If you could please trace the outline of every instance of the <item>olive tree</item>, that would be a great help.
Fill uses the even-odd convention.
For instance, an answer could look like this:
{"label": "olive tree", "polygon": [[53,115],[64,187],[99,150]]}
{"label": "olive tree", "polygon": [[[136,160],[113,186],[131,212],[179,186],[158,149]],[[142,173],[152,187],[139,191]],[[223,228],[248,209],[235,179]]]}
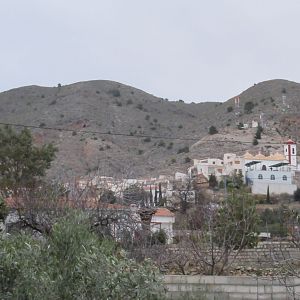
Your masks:
{"label": "olive tree", "polygon": [[127,259],[121,248],[111,240],[101,238],[90,229],[89,219],[83,213],[72,213],[54,224],[51,234],[41,239],[36,239],[31,236],[22,234],[14,234],[0,239],[0,299],[7,299],[163,299],[164,295],[161,280],[156,270],[149,261],[139,264],[132,260]]}

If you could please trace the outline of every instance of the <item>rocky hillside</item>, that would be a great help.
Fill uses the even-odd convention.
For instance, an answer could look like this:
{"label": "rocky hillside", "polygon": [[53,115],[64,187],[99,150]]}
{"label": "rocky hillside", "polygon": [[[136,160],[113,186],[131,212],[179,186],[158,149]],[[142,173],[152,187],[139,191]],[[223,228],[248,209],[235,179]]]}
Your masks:
{"label": "rocky hillside", "polygon": [[[103,175],[126,176],[126,177],[165,174],[169,174],[177,170],[184,170],[191,164],[190,159],[195,157],[220,156],[225,152],[235,151],[243,153],[245,149],[252,148],[253,129],[241,130],[236,129],[236,123],[249,123],[253,120],[259,120],[259,114],[264,113],[263,118],[266,128],[261,143],[254,149],[276,149],[283,138],[290,136],[300,139],[299,132],[300,84],[283,80],[274,80],[260,83],[248,89],[240,95],[240,110],[235,110],[233,98],[223,103],[196,103],[187,104],[182,101],[173,102],[153,96],[135,88],[111,81],[96,81],[82,82],[66,86],[50,87],[28,86],[0,93],[0,118],[1,122],[38,126],[32,130],[36,143],[54,142],[60,149],[49,175],[54,176],[77,176],[97,171]],[[209,135],[208,130],[211,125],[216,127],[220,134]],[[65,130],[58,131],[50,128],[59,128]],[[245,105],[251,110],[244,110]]]}

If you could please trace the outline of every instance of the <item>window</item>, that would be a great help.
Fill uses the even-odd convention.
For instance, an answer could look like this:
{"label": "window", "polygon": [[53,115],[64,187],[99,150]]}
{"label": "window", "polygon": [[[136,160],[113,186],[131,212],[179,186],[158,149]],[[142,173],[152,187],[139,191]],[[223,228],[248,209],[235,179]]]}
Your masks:
{"label": "window", "polygon": [[292,148],[292,154],[295,154],[295,148]]}
{"label": "window", "polygon": [[266,169],[266,165],[263,165],[262,168],[263,171],[267,170]]}
{"label": "window", "polygon": [[275,180],[275,175],[271,175],[270,179],[273,180]]}
{"label": "window", "polygon": [[287,176],[285,175],[283,175],[282,180],[287,181]]}
{"label": "window", "polygon": [[258,179],[263,179],[263,175],[261,174],[259,174],[258,177]]}

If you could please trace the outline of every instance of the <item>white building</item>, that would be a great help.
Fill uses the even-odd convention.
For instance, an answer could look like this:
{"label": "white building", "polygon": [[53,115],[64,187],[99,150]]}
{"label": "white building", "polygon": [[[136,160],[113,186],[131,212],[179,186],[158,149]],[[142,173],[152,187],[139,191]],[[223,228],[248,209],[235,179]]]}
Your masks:
{"label": "white building", "polygon": [[194,165],[188,169],[188,173],[191,179],[194,175],[203,174],[208,180],[210,175],[215,175],[218,180],[221,180],[222,176],[223,174],[224,176],[224,164],[223,160],[219,159],[212,158],[208,158],[202,160],[194,159]]}
{"label": "white building", "polygon": [[237,155],[233,153],[225,153],[223,159],[224,160],[211,158],[200,160],[194,159],[194,166],[188,169],[188,173],[191,178],[197,175],[201,174],[205,176],[208,180],[210,175],[215,175],[218,181],[221,181],[225,175],[230,176],[234,175],[234,173],[238,173],[241,171],[243,175],[245,174],[244,167],[244,158]]}
{"label": "white building", "polygon": [[174,237],[173,230],[173,225],[175,222],[175,214],[170,211],[166,208],[158,208],[155,213],[156,214],[152,215],[150,226],[152,233],[156,232],[160,230],[164,230],[167,236],[167,242],[168,244],[172,243],[173,235]]}
{"label": "white building", "polygon": [[285,155],[279,153],[273,154],[266,156],[260,153],[256,155],[252,155],[249,153],[244,154],[245,164],[245,179],[247,184],[251,186],[251,190],[253,194],[262,194],[266,195],[268,190],[270,194],[277,194],[286,193],[292,195],[298,187],[294,184],[293,179],[295,174],[294,169]]}

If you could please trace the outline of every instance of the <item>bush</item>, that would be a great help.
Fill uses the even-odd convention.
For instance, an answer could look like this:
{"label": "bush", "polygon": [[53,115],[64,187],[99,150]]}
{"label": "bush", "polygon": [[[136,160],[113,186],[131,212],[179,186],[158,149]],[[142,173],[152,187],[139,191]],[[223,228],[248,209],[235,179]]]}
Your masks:
{"label": "bush", "polygon": [[115,97],[120,97],[120,95],[121,95],[119,90],[115,88],[116,89],[112,89],[108,91],[108,95],[109,94]]}
{"label": "bush", "polygon": [[167,236],[165,231],[161,229],[160,230],[155,232],[154,234],[153,232],[151,239],[151,243],[152,245],[157,244],[164,244],[162,245],[166,244],[167,240]]}
{"label": "bush", "polygon": [[165,142],[162,140],[160,140],[158,144],[158,147],[165,147]]}
{"label": "bush", "polygon": [[149,137],[147,137],[142,140],[145,142],[151,142],[151,138]]}
{"label": "bush", "polygon": [[230,107],[227,107],[227,112],[229,113],[233,111],[233,107],[232,106],[228,106]]}
{"label": "bush", "polygon": [[127,105],[130,105],[134,102],[130,99],[127,100]]}
{"label": "bush", "polygon": [[296,188],[298,189],[294,192],[294,200],[296,201],[300,201],[300,188]]}
{"label": "bush", "polygon": [[254,137],[252,144],[255,145],[253,146],[258,145],[258,140],[255,138]]}
{"label": "bush", "polygon": [[188,153],[189,151],[189,147],[187,146],[182,147],[184,148],[179,148],[177,152],[177,154],[184,153]]}
{"label": "bush", "polygon": [[168,146],[167,147],[168,151],[169,150],[173,148],[173,142],[170,142]]}
{"label": "bush", "polygon": [[136,105],[136,108],[140,110],[144,109],[143,108],[143,105],[140,103]]}
{"label": "bush", "polygon": [[138,155],[141,155],[145,152],[143,150],[139,149],[138,151]]}
{"label": "bush", "polygon": [[219,133],[218,132],[218,131],[215,126],[210,126],[209,129],[208,133],[211,135]]}
{"label": "bush", "polygon": [[256,139],[261,139],[261,133],[263,132],[263,128],[259,125],[257,128],[257,130],[255,136]]}
{"label": "bush", "polygon": [[181,124],[177,126],[179,127],[177,128],[182,129],[183,127],[183,125]]}
{"label": "bush", "polygon": [[186,162],[184,163],[190,163],[191,162],[191,158],[190,157],[186,157],[184,161]]}
{"label": "bush", "polygon": [[252,113],[252,111],[254,107],[254,106],[253,102],[249,101],[245,103],[244,107],[244,111],[247,115],[248,114]]}

